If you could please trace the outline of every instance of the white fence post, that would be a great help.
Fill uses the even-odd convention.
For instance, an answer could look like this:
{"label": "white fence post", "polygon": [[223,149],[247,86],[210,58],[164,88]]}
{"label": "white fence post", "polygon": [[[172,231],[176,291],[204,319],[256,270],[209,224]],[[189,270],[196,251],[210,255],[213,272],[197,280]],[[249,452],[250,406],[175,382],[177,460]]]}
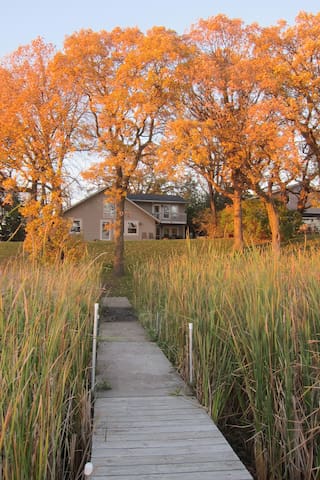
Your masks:
{"label": "white fence post", "polygon": [[91,462],[87,462],[85,465],[84,469],[84,473],[85,477],[90,477],[93,471],[93,464]]}
{"label": "white fence post", "polygon": [[98,322],[99,318],[99,304],[95,302],[94,307],[94,315],[93,334],[92,355],[92,361],[91,390],[93,393],[95,386],[95,379],[96,361],[97,341]]}
{"label": "white fence post", "polygon": [[193,324],[191,323],[189,323],[189,383],[192,384],[193,382]]}

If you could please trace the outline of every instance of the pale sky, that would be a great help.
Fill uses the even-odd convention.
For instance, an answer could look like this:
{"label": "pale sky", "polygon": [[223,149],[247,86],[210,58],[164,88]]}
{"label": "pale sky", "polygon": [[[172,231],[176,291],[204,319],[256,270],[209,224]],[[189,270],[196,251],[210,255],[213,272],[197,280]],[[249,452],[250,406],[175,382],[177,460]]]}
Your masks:
{"label": "pale sky", "polygon": [[155,25],[163,25],[180,33],[187,31],[191,25],[201,18],[207,18],[222,13],[231,18],[241,18],[246,23],[258,22],[261,26],[274,25],[280,18],[292,23],[298,12],[302,10],[312,13],[318,13],[320,9],[320,0],[179,0],[52,0],[2,0],[0,7],[0,57],[10,53],[22,45],[27,44],[36,37],[42,36],[46,42],[51,42],[58,48],[62,47],[64,37],[82,28],[90,28],[94,30],[111,30],[116,27],[138,26],[143,32]]}

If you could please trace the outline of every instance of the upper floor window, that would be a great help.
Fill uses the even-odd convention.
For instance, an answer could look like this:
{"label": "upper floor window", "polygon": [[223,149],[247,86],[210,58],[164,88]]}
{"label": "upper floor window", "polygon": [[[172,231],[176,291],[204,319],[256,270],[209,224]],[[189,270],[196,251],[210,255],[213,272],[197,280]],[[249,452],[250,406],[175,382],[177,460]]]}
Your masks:
{"label": "upper floor window", "polygon": [[105,203],[103,207],[103,214],[104,218],[113,218],[115,215],[115,205],[112,203]]}
{"label": "upper floor window", "polygon": [[160,205],[153,205],[152,210],[152,212],[155,217],[159,219],[160,217]]}
{"label": "upper floor window", "polygon": [[172,205],[171,207],[171,211],[172,219],[177,219],[178,217],[178,205]]}
{"label": "upper floor window", "polygon": [[170,217],[170,212],[169,205],[164,205],[163,208],[163,218],[165,219],[169,219]]}

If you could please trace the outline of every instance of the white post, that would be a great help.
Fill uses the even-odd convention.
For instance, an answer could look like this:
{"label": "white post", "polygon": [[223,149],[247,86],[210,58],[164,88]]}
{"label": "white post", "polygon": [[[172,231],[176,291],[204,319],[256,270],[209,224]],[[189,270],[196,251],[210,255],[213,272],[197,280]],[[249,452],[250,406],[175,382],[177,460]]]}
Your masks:
{"label": "white post", "polygon": [[84,469],[84,473],[85,477],[87,477],[91,476],[91,475],[93,471],[93,464],[91,462],[87,462],[85,465]]}
{"label": "white post", "polygon": [[97,340],[98,323],[99,317],[99,304],[95,302],[94,309],[94,316],[93,335],[92,356],[92,364],[91,387],[91,391],[94,391],[95,385],[95,380],[96,360]]}
{"label": "white post", "polygon": [[192,342],[193,338],[193,324],[191,323],[189,323],[189,383],[192,384],[193,382],[193,347]]}

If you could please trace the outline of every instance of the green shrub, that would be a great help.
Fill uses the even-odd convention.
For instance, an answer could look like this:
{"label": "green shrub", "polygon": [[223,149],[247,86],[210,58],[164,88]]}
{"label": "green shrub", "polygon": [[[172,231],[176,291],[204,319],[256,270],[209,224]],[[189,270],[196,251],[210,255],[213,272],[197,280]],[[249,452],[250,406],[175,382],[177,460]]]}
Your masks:
{"label": "green shrub", "polygon": [[[247,241],[253,241],[271,239],[271,232],[267,212],[265,206],[261,200],[257,199],[249,199],[242,202],[243,225],[244,237]],[[294,236],[302,222],[301,214],[295,211],[289,210],[281,203],[277,201],[277,208],[279,216],[281,240],[288,240]],[[229,236],[233,234],[233,206],[228,206],[219,214],[219,234],[225,236]]]}

